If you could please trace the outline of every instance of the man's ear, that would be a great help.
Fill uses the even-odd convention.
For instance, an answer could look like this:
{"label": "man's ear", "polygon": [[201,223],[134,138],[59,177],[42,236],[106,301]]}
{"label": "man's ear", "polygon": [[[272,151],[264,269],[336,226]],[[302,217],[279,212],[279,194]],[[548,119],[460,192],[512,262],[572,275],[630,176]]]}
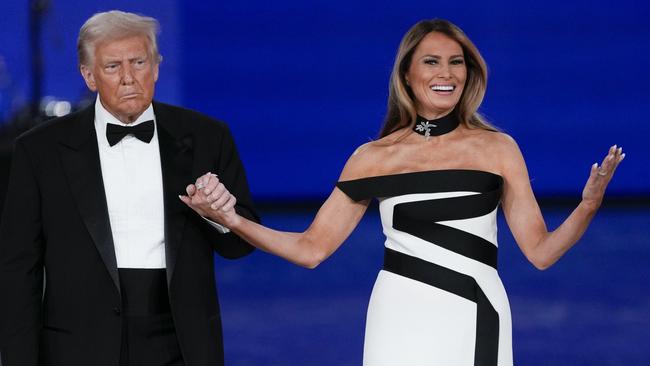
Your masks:
{"label": "man's ear", "polygon": [[96,92],[97,88],[94,76],[92,70],[86,65],[81,65],[80,68],[80,72],[87,86],[91,91]]}
{"label": "man's ear", "polygon": [[[156,63],[155,64],[153,67],[154,78],[154,82],[157,82],[159,74],[159,68],[160,62]],[[162,60],[162,57],[161,58]]]}

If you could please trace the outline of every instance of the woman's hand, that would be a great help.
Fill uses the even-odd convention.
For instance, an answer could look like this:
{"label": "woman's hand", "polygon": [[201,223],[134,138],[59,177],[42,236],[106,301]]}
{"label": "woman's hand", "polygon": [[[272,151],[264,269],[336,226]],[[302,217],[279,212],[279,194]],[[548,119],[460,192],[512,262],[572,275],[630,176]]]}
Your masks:
{"label": "woman's hand", "polygon": [[618,147],[614,144],[609,150],[607,155],[599,167],[597,163],[592,164],[590,175],[582,193],[582,201],[590,208],[595,210],[599,207],[603,199],[606,188],[612,178],[615,171],[620,162],[624,159],[625,155],[622,151],[622,147]]}
{"label": "woman's hand", "polygon": [[229,228],[236,223],[239,218],[234,208],[236,203],[236,199],[219,180],[216,174],[208,172],[197,179],[195,183],[191,184],[186,187],[187,196],[178,196],[183,202],[199,214]]}

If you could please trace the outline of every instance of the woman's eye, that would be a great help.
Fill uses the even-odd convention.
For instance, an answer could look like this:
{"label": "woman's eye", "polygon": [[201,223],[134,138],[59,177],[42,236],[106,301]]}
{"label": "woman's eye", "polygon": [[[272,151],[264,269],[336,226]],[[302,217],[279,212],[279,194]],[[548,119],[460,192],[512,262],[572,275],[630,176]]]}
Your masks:
{"label": "woman's eye", "polygon": [[464,64],[464,60],[460,59],[455,59],[457,60],[452,60],[451,63],[453,65],[459,65]]}
{"label": "woman's eye", "polygon": [[433,59],[428,59],[424,61],[426,63],[424,64],[434,65],[438,63],[437,60]]}

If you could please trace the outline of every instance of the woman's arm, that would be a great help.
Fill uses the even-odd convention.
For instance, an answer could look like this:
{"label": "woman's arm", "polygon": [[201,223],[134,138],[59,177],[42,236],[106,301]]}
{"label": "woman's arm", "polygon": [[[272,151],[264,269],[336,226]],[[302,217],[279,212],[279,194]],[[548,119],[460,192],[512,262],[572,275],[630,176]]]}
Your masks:
{"label": "woman's arm", "polygon": [[223,218],[225,226],[248,242],[262,250],[282,257],[295,264],[310,268],[314,268],[339,248],[358,224],[368,206],[368,200],[358,203],[353,201],[336,187],[319,210],[314,220],[307,230],[301,233],[295,233],[272,230],[242,217],[214,210],[211,217],[217,221]]}
{"label": "woman's arm", "polygon": [[[198,213],[228,228],[237,235],[259,249],[284,258],[292,263],[309,268],[314,268],[332,254],[344,242],[360,221],[368,206],[370,200],[355,202],[336,187],[321,207],[312,223],[307,230],[301,233],[284,232],[271,229],[247,219],[237,213],[234,208],[236,199],[219,180],[216,175],[208,173],[198,178],[196,182],[187,187],[188,196],[180,196],[181,200]],[[347,180],[355,169],[356,158],[349,162],[340,177]]]}
{"label": "woman's arm", "polygon": [[503,165],[501,169],[505,180],[502,206],[508,224],[516,241],[527,258],[535,267],[541,270],[548,268],[558,260],[581,238],[601,204],[605,190],[614,173],[615,169],[625,156],[622,152],[622,148],[612,146],[600,166],[596,164],[592,165],[590,174],[582,194],[582,200],[565,221],[556,229],[550,232],[548,231],[538,204],[532,191],[526,166],[520,151],[515,142],[507,136],[504,149],[501,154]]}

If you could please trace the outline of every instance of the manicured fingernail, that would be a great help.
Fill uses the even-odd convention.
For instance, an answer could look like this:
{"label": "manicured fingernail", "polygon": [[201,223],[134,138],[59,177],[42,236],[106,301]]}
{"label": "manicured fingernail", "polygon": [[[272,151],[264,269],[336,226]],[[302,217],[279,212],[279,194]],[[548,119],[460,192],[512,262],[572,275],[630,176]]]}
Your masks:
{"label": "manicured fingernail", "polygon": [[621,160],[624,158],[625,158],[626,154],[624,153],[620,156]]}

